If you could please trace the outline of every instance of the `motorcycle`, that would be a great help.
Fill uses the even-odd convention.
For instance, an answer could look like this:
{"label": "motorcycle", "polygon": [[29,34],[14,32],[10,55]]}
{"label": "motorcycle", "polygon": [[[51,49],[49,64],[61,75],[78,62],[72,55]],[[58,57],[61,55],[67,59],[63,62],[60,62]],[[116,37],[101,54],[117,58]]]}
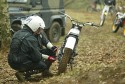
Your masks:
{"label": "motorcycle", "polygon": [[70,18],[72,17],[66,14],[61,13],[64,15],[65,15],[65,17],[70,19],[72,24],[71,28],[66,36],[62,45],[60,49],[59,50],[57,57],[58,57],[58,64],[59,62],[58,69],[58,74],[64,73],[67,69],[67,66],[70,66],[71,70],[73,69],[73,65],[75,56],[79,55],[78,54],[76,51],[76,49],[79,39],[80,32],[83,26],[89,25],[92,26],[97,27],[95,28],[100,27],[92,22],[84,22],[86,23],[78,22],[77,20]]}
{"label": "motorcycle", "polygon": [[[120,26],[122,29],[125,25],[125,14],[121,12],[117,12],[116,16],[113,22],[112,28],[112,32],[115,33],[119,30]],[[124,27],[123,35],[125,36],[125,29]]]}
{"label": "motorcycle", "polygon": [[103,26],[106,18],[109,12],[110,12],[110,15],[113,16],[114,16],[115,13],[116,15],[116,11],[115,7],[112,2],[109,1],[108,3],[110,3],[106,5],[106,3],[102,11],[102,13],[100,17],[100,26]]}

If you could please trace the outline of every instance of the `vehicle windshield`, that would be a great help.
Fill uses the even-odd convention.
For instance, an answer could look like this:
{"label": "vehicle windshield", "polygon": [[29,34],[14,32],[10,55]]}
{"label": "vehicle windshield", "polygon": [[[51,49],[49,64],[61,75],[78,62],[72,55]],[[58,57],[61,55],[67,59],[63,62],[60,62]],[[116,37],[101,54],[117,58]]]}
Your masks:
{"label": "vehicle windshield", "polygon": [[26,3],[28,1],[26,0],[7,0],[8,3]]}

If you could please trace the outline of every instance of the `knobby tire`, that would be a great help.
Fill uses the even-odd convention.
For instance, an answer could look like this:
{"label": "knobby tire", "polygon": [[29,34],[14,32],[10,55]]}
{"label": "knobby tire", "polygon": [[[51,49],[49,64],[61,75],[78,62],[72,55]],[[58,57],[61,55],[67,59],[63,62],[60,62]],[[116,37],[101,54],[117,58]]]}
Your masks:
{"label": "knobby tire", "polygon": [[112,32],[115,33],[119,30],[120,24],[115,25],[115,24],[117,21],[118,20],[117,17],[116,17],[113,22],[112,28]]}
{"label": "knobby tire", "polygon": [[105,21],[106,15],[103,15],[103,18],[100,22],[100,26],[103,26]]}
{"label": "knobby tire", "polygon": [[67,66],[69,59],[72,54],[72,49],[69,48],[65,48],[63,56],[61,62],[59,64],[58,70],[58,74],[60,74],[66,72]]}
{"label": "knobby tire", "polygon": [[114,23],[112,26],[112,32],[115,33],[119,30],[119,25],[116,26]]}

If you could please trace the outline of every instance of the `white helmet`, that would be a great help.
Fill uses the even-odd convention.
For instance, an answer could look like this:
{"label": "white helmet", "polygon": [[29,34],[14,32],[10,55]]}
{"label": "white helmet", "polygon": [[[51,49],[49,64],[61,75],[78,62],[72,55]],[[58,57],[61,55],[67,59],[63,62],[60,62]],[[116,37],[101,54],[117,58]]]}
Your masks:
{"label": "white helmet", "polygon": [[38,16],[34,15],[35,16],[30,16],[25,20],[24,24],[28,26],[29,28],[30,26],[30,29],[34,32],[39,28],[45,29],[43,28],[45,28],[45,24],[42,18]]}

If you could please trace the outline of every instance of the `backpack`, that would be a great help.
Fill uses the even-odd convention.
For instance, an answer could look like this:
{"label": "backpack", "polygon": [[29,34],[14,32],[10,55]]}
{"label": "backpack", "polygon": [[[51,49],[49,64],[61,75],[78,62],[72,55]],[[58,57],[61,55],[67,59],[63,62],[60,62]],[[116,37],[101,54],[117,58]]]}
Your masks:
{"label": "backpack", "polygon": [[24,39],[29,36],[27,32],[22,38],[17,38],[19,37],[12,38],[11,46],[10,47],[10,51],[9,55],[13,62],[18,63],[20,63],[22,61],[20,56],[19,53],[20,55],[21,46],[23,42]]}

